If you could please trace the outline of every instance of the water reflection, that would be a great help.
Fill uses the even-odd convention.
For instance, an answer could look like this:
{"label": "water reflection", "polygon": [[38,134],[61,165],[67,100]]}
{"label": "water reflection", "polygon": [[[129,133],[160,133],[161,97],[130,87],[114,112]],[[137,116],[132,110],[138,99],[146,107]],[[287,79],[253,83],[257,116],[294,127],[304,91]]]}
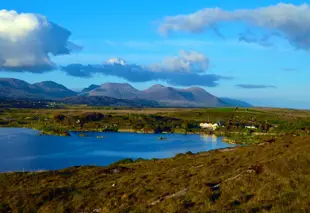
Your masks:
{"label": "water reflection", "polygon": [[222,147],[223,143],[222,141],[222,137],[217,137],[219,136],[213,135],[201,134],[200,136],[202,140],[210,146],[210,149],[217,149]]}

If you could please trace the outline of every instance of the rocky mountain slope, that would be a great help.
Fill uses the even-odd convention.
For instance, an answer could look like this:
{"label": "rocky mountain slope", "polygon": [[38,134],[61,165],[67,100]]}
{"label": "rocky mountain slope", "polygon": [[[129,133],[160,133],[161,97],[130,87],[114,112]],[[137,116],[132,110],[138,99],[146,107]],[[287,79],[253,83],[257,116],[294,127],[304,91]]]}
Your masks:
{"label": "rocky mountain slope", "polygon": [[18,79],[10,78],[0,78],[0,97],[4,98],[25,99],[23,98],[36,99],[51,99],[68,97],[77,95],[77,93],[63,86],[52,81],[46,81],[38,83],[32,84],[30,84],[24,81]]}
{"label": "rocky mountain slope", "polygon": [[158,84],[151,87],[145,90],[138,90],[128,84],[107,83],[100,86],[95,87],[91,90],[85,88],[80,95],[85,96],[106,96],[115,98],[126,99],[140,99],[151,100],[159,102],[161,105],[175,107],[175,106],[188,107],[215,107],[228,106],[225,102],[218,98],[212,95],[205,90],[201,88],[197,87],[193,87],[185,89],[176,88],[163,86]]}

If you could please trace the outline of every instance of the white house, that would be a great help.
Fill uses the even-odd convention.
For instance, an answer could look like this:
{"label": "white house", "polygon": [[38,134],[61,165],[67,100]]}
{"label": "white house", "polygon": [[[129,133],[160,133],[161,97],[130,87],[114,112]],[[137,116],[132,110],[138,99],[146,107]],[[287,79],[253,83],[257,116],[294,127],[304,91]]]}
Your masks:
{"label": "white house", "polygon": [[219,126],[216,122],[215,124],[209,123],[200,123],[200,127],[205,129],[216,130],[218,127],[219,129]]}

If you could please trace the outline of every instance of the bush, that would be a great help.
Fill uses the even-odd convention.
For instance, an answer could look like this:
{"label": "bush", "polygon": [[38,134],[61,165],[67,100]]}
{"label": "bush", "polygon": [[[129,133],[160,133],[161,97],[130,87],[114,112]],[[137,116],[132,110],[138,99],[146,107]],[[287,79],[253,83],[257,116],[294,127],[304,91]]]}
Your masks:
{"label": "bush", "polygon": [[135,161],[131,158],[126,158],[115,162],[114,164],[125,164],[132,163]]}
{"label": "bush", "polygon": [[67,117],[65,115],[61,114],[56,114],[58,115],[54,115],[53,119],[57,122],[61,122],[65,120],[64,119]]}
{"label": "bush", "polygon": [[103,119],[104,117],[104,115],[100,113],[96,112],[86,112],[88,113],[84,113],[81,118],[84,122],[99,121]]}

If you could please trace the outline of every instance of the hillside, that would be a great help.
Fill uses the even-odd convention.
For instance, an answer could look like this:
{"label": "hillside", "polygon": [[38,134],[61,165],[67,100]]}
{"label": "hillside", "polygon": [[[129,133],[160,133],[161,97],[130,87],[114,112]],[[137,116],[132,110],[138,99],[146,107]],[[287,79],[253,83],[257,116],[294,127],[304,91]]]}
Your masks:
{"label": "hillside", "polygon": [[175,107],[214,107],[229,106],[225,102],[218,98],[212,95],[203,89],[198,87],[194,87],[185,89],[180,89],[171,87],[167,87],[162,85],[155,85],[145,90],[138,90],[128,84],[107,83],[97,87],[92,87],[95,89],[89,90],[88,88],[83,90],[83,92],[79,95],[86,96],[106,96],[121,99],[140,99],[151,100],[159,102],[162,106]]}
{"label": "hillside", "polygon": [[18,79],[10,78],[0,78],[0,97],[2,98],[25,99],[25,98],[34,99],[53,99],[62,98],[70,96],[75,96],[77,93],[65,87],[64,86],[51,81],[46,81],[38,83],[32,84],[30,84],[24,81]]}
{"label": "hillside", "polygon": [[220,98],[222,101],[232,106],[239,107],[245,107],[250,108],[248,107],[253,107],[252,105],[244,101],[234,99],[228,98]]}
{"label": "hillside", "polygon": [[61,98],[71,96],[75,96],[76,94],[77,93],[71,90],[70,90],[64,86],[56,83],[52,81],[44,81],[42,82],[33,84],[33,86],[37,87],[40,91],[40,94],[50,96],[48,97]]}
{"label": "hillside", "polygon": [[121,99],[134,99],[139,97],[138,92],[139,94],[139,90],[136,89],[129,84],[127,83],[106,83],[94,89],[87,92],[84,91],[81,95],[90,96],[104,96],[116,98]]}
{"label": "hillside", "polygon": [[82,96],[74,96],[62,99],[61,98],[61,102],[63,102],[67,104],[86,104],[90,106],[117,106],[138,107],[157,107],[160,105],[155,101],[146,100],[138,99],[127,100],[125,99],[118,99],[110,97],[104,96],[92,96],[88,97]]}

